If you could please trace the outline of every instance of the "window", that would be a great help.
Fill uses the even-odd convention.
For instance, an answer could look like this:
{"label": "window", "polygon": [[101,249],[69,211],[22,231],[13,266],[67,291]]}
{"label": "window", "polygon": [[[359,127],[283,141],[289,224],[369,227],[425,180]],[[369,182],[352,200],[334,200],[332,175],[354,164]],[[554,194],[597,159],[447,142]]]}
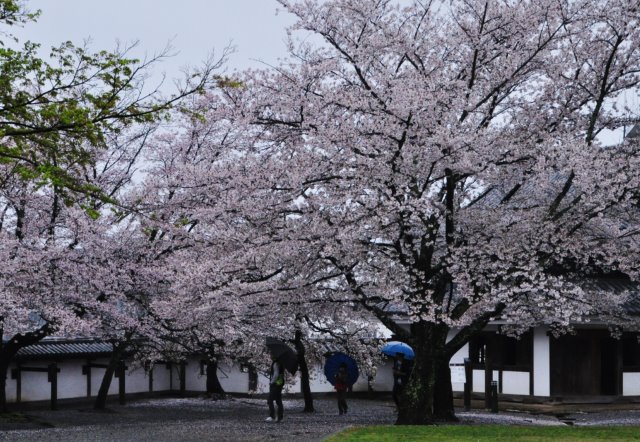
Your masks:
{"label": "window", "polygon": [[517,338],[507,336],[496,333],[483,332],[469,341],[469,356],[473,364],[484,364],[488,352],[494,367],[517,367],[515,366],[527,367],[531,365],[532,361],[532,333],[528,332]]}

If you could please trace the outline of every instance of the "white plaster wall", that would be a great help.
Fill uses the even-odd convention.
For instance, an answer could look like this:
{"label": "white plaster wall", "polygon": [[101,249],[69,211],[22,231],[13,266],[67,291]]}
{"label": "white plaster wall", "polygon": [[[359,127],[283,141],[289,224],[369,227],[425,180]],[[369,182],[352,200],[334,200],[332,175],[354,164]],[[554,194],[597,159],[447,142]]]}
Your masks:
{"label": "white plaster wall", "polygon": [[[125,384],[125,389],[126,393],[135,393],[148,392],[148,377],[146,371],[141,367],[137,367],[135,368],[131,368],[126,371]],[[114,383],[119,381],[114,377]]]}
{"label": "white plaster wall", "polygon": [[[326,378],[323,371],[323,367],[318,364],[309,367],[310,383],[310,388],[313,393],[325,393],[334,391],[333,387]],[[298,372],[295,377],[287,376],[287,382],[286,391],[292,393],[300,393],[301,383],[300,373]],[[361,375],[358,381],[360,382]]]}
{"label": "white plaster wall", "polygon": [[[232,365],[220,365],[218,372],[218,377],[223,388],[226,392],[233,393],[247,393],[249,388],[249,376],[248,372],[244,373],[241,370],[239,365],[234,364]],[[206,387],[206,377],[203,377],[203,381]]]}
{"label": "white plaster wall", "polygon": [[170,371],[164,363],[154,364],[153,369],[153,392],[162,391],[166,391],[170,389]]}
{"label": "white plaster wall", "polygon": [[[257,384],[258,386],[256,392],[257,393],[268,393],[269,391],[269,380],[267,376],[266,376],[262,373],[258,373],[258,380]],[[289,388],[291,387],[287,386],[291,384],[285,384],[285,389]]]}
{"label": "white plaster wall", "polygon": [[[201,374],[200,359],[191,358],[186,361],[185,370],[185,389],[188,391],[199,391],[206,392],[206,375]],[[179,365],[176,366],[177,371],[174,372],[174,389],[179,390],[180,388]],[[218,374],[220,378],[222,377],[220,371]],[[205,372],[206,374],[206,365],[205,367]]]}
{"label": "white plaster wall", "polygon": [[[21,400],[25,402],[29,401],[46,400],[50,399],[50,385],[47,380],[47,373],[41,372],[23,372],[21,378]],[[36,362],[23,363],[24,366],[35,367],[41,367],[46,368],[48,364]],[[16,385],[16,379],[11,379],[12,383]]]}
{"label": "white plaster wall", "polygon": [[[329,393],[335,391],[334,387],[326,378],[324,374],[324,365],[316,364],[310,367],[310,388],[313,393]],[[295,377],[288,376],[286,385],[285,386],[285,392],[294,393],[300,393],[300,373],[298,372]],[[366,373],[360,372],[359,376],[356,382],[353,386],[353,391],[358,392],[365,392],[369,390],[368,379]],[[372,385],[373,385],[375,390],[375,379]],[[378,369],[378,374],[380,374],[380,369]],[[384,368],[382,372],[386,372]]]}
{"label": "white plaster wall", "polygon": [[[97,368],[93,367],[95,368],[91,368],[91,395],[96,396],[98,392],[105,372],[105,368]],[[109,359],[106,358],[102,359],[93,360],[90,362],[97,364],[108,364]],[[82,376],[82,381],[86,387],[86,376]],[[86,360],[82,360],[81,365],[86,364]]]}
{"label": "white plaster wall", "polygon": [[[86,362],[81,360],[71,360],[69,361],[60,362],[57,364],[60,371],[57,380],[58,384],[57,388],[58,398],[60,399],[86,396],[86,377],[82,373],[82,365]],[[46,382],[47,396],[45,399],[50,399],[50,385],[47,381],[47,377],[46,373],[40,373],[42,381]],[[23,395],[23,400],[27,400],[24,394]],[[23,392],[25,384],[23,379]]]}
{"label": "white plaster wall", "polygon": [[640,373],[636,372],[630,372],[626,373],[623,373],[623,396],[631,396],[640,395]]}
{"label": "white plaster wall", "polygon": [[7,402],[16,402],[16,384],[15,380],[11,378],[11,370],[15,368],[15,365],[11,364],[7,373],[6,384],[6,390],[5,388]]}
{"label": "white plaster wall", "polygon": [[372,383],[372,387],[374,391],[391,391],[393,387],[393,363],[391,359],[386,359],[381,365],[377,367],[377,371]]}
{"label": "white plaster wall", "polygon": [[[544,328],[534,330],[534,394],[540,396],[549,396],[549,339]],[[86,360],[73,360],[59,364],[58,392],[59,398],[86,397],[86,377],[82,375],[81,368]],[[23,372],[22,401],[45,400],[50,399],[50,385],[47,381],[47,373],[33,373]],[[231,393],[248,393],[248,373],[241,372],[238,365],[222,365],[218,375],[224,390]],[[153,391],[168,391],[171,387],[176,392],[179,388],[179,365],[171,364],[171,372],[163,363],[153,366]],[[503,372],[503,392],[510,394],[529,394],[529,374],[524,372]],[[186,367],[186,389],[190,391],[206,391],[206,376],[200,374],[199,358],[190,358]],[[393,385],[392,364],[391,359],[385,359],[377,369],[376,374],[371,384],[374,391],[391,391]],[[126,387],[127,393],[142,392],[148,391],[149,380],[146,373],[142,368],[127,370]],[[311,367],[311,392],[334,392],[333,386],[325,378],[321,364]],[[625,373],[623,380],[623,395],[640,395],[640,373]],[[105,369],[92,368],[92,397],[97,394]],[[474,392],[484,392],[484,370],[473,370]],[[464,345],[451,359],[450,364],[464,364],[464,358],[468,356],[468,345]],[[299,373],[296,377],[288,377],[285,391],[295,393],[300,391]],[[8,378],[7,383],[7,401],[16,401],[15,380]],[[368,391],[367,376],[362,373],[354,386],[354,391]],[[264,374],[258,374],[258,393],[268,392],[268,380]],[[108,394],[118,394],[118,381],[114,377]],[[453,391],[463,391],[463,383],[452,383]],[[47,363],[31,362],[25,365],[46,367]],[[106,364],[108,359],[92,361],[96,363]],[[494,370],[493,379],[498,381],[498,372]],[[449,340],[457,333],[453,331],[449,334]],[[169,381],[172,372],[173,382]]]}
{"label": "white plaster wall", "polygon": [[[451,364],[464,364],[464,359],[469,356],[469,347],[466,343],[461,349],[456,352],[449,362]],[[464,382],[453,382],[452,378],[452,390],[458,392],[464,392]],[[450,368],[452,370],[463,370],[465,367],[458,365]],[[450,332],[448,337],[448,341],[455,336],[456,332]]]}
{"label": "white plaster wall", "polygon": [[529,395],[529,388],[530,376],[528,372],[523,372],[503,371],[502,376],[502,393],[507,394]]}
{"label": "white plaster wall", "polygon": [[[473,392],[484,393],[485,391],[485,370],[473,370]],[[492,374],[492,381],[499,381],[499,372],[495,369]],[[499,384],[498,387],[499,389]]]}
{"label": "white plaster wall", "polygon": [[550,343],[549,336],[547,336],[547,329],[542,327],[538,327],[534,329],[533,338],[533,360],[534,382],[534,390],[533,392],[535,396],[550,396]]}

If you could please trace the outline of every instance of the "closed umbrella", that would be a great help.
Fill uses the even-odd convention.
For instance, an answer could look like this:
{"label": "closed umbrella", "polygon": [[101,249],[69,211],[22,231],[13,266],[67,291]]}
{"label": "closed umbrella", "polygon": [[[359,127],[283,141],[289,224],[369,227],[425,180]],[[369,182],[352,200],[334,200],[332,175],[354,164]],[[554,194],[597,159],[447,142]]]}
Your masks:
{"label": "closed umbrella", "polygon": [[339,352],[335,352],[330,354],[325,363],[324,368],[324,373],[328,381],[333,385],[335,385],[335,376],[343,362],[346,364],[347,372],[347,385],[350,386],[356,382],[359,376],[359,370],[356,361],[346,354]]}
{"label": "closed umbrella", "polygon": [[275,338],[267,337],[266,341],[266,345],[274,359],[282,363],[285,369],[293,375],[296,373],[298,366],[297,353],[281,340]]}
{"label": "closed umbrella", "polygon": [[405,359],[410,360],[415,359],[415,354],[412,348],[408,345],[402,342],[398,341],[389,341],[382,349],[382,353],[388,356],[395,357],[399,353],[403,354]]}

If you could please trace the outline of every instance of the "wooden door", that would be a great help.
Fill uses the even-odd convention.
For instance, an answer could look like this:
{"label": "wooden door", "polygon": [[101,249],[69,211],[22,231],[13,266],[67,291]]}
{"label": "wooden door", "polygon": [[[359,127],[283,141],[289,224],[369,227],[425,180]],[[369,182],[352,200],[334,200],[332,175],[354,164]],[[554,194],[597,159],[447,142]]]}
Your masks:
{"label": "wooden door", "polygon": [[550,348],[551,380],[551,392],[552,396],[602,395],[602,376],[601,337],[593,334],[580,332],[576,335],[567,335],[556,338],[551,338]]}

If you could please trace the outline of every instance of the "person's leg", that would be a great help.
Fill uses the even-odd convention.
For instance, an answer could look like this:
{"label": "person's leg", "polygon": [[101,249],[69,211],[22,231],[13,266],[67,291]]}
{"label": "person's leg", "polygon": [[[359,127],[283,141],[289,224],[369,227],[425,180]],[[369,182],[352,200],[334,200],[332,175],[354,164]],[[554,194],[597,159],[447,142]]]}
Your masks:
{"label": "person's leg", "polygon": [[279,421],[283,419],[283,413],[282,392],[282,387],[276,387],[275,390],[275,400],[277,407],[277,420]]}
{"label": "person's leg", "polygon": [[399,390],[398,385],[394,383],[394,385],[392,391],[392,396],[394,401],[396,405],[396,407],[399,407]]}
{"label": "person's leg", "polygon": [[274,404],[274,400],[276,400],[276,395],[275,391],[277,390],[274,385],[270,385],[269,393],[268,397],[269,417],[270,415],[271,419],[275,419],[276,417]]}
{"label": "person's leg", "polygon": [[339,408],[340,414],[343,414],[347,412],[346,397],[346,391],[340,391],[338,395]]}

